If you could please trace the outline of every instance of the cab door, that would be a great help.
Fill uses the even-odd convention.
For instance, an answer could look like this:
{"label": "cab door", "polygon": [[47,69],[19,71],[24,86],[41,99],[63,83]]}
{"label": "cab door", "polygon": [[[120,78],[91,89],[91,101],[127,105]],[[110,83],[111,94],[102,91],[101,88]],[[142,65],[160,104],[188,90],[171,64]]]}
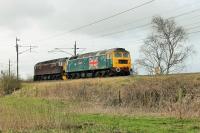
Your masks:
{"label": "cab door", "polygon": [[107,68],[111,68],[113,63],[112,62],[112,55],[113,54],[109,53],[107,54],[106,55],[106,66]]}

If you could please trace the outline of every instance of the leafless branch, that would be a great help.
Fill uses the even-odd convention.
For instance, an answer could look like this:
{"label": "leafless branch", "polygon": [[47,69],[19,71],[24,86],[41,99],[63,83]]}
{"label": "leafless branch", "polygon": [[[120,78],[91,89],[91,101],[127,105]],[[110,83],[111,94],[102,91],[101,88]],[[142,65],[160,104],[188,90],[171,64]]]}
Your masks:
{"label": "leafless branch", "polygon": [[192,52],[192,47],[185,46],[185,41],[187,37],[186,30],[182,27],[177,25],[174,20],[168,19],[163,19],[162,17],[158,16],[159,17],[155,17],[152,19],[153,29],[154,32],[148,37],[144,40],[144,44],[141,48],[142,58],[138,60],[140,60],[140,65],[144,66],[146,70],[150,71],[152,74],[152,70],[155,74],[156,72],[153,71],[157,68],[158,68],[160,72],[158,73],[163,74],[168,74],[172,72],[177,71],[183,68],[181,64],[183,64],[186,59]]}

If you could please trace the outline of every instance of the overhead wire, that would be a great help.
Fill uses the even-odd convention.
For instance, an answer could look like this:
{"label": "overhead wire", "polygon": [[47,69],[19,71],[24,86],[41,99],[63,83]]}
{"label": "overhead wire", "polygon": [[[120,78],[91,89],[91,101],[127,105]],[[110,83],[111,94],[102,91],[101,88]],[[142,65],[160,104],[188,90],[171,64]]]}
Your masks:
{"label": "overhead wire", "polygon": [[[101,35],[101,37],[111,36],[112,35],[117,34],[128,31],[133,30],[140,28],[144,28],[144,27],[152,25],[150,24],[152,23],[148,23],[141,25],[135,27],[129,28],[128,28],[124,30],[119,31],[106,34]],[[200,8],[187,12],[181,13],[181,14],[170,17],[167,19],[172,19],[187,15],[198,11],[200,10]]]}
{"label": "overhead wire", "polygon": [[[50,38],[52,38],[64,35],[65,34],[80,30],[94,25],[98,23],[102,22],[115,17],[125,13],[133,10],[146,5],[151,3],[155,1],[156,0],[153,0],[149,1],[137,6],[124,11],[118,13],[102,19],[100,19],[91,23],[84,25],[81,26],[70,30],[69,31],[54,35],[54,36],[49,37],[46,39],[40,40],[43,41],[44,41]],[[129,29],[119,31],[106,34],[100,36],[102,37],[111,36],[109,35],[117,34],[127,31],[136,29],[145,28],[146,28],[152,24],[150,23],[145,23],[147,24],[139,25],[131,28],[127,28]],[[197,9],[187,12],[182,13],[175,16],[173,16],[167,19],[171,19],[183,16],[199,11],[200,9]],[[136,21],[138,21],[137,19]]]}
{"label": "overhead wire", "polygon": [[[141,22],[142,21],[153,17],[154,16],[156,15],[149,15],[148,17],[144,17],[140,18],[128,23],[121,25],[116,26],[116,28],[123,27],[137,22]],[[186,6],[188,9],[188,5],[183,5],[185,6],[182,6],[178,9],[175,10],[176,11],[184,9]],[[174,12],[174,10],[171,11],[171,10],[166,13],[172,12],[173,14]],[[200,16],[199,14],[198,16],[195,17],[197,17]],[[189,5],[192,6],[194,5]],[[200,4],[200,3],[199,2],[199,4]]]}
{"label": "overhead wire", "polygon": [[118,16],[134,10],[138,8],[142,7],[151,3],[157,0],[151,0],[146,2],[145,2],[141,4],[131,8],[117,13],[108,17],[97,20],[88,24],[83,25],[79,27],[75,28],[65,32],[61,33],[48,37],[45,39],[38,41],[39,42],[47,40],[51,38],[51,39],[56,37],[61,36],[65,34],[80,30],[96,24],[107,20]]}
{"label": "overhead wire", "polygon": [[185,30],[190,30],[200,28],[200,25],[193,27],[191,27]]}
{"label": "overhead wire", "polygon": [[[138,44],[142,43],[146,38],[140,38],[142,39],[134,40],[134,42],[136,42]],[[191,32],[187,33],[187,35],[196,34],[196,33],[200,33],[200,31],[193,31],[195,32]],[[197,28],[199,28],[200,26],[195,26],[197,27],[188,28],[185,30],[191,30]],[[195,22],[195,24],[196,24],[196,23]],[[183,27],[184,27],[184,26],[183,25]]]}
{"label": "overhead wire", "polygon": [[192,34],[200,33],[200,31],[196,31],[188,33],[189,35]]}
{"label": "overhead wire", "polygon": [[128,12],[136,9],[142,7],[151,3],[155,1],[156,0],[153,0],[146,2],[134,7],[124,11],[118,13],[108,17],[98,20],[93,22],[79,27],[74,29],[70,30],[70,32],[76,31],[87,27],[101,22],[115,17]]}
{"label": "overhead wire", "polygon": [[[148,19],[148,17],[143,17],[143,18],[135,20],[135,21],[128,23],[124,25],[120,25],[120,27],[128,25],[133,23],[138,22],[142,20]],[[137,29],[144,28],[142,29],[147,28],[148,28],[148,24],[146,25],[145,23],[144,25],[136,26],[135,29]],[[177,17],[182,16],[188,14],[188,13],[189,12],[184,12],[184,13],[179,14],[175,16],[172,17]],[[177,10],[177,8],[175,11],[182,10],[184,9],[185,10],[183,7],[187,7],[188,9],[188,5],[186,5],[181,7]],[[200,9],[196,9],[191,11],[189,13],[192,13],[197,11]],[[195,18],[200,16],[200,15],[196,15]],[[141,40],[136,40],[139,41],[144,41],[142,40],[146,38],[144,38]],[[171,10],[169,11],[174,13],[174,10],[172,12]],[[118,33],[121,31],[117,31]],[[194,5],[189,5],[192,6]],[[110,35],[109,32],[108,34]],[[150,17],[152,17],[151,15]],[[149,25],[150,27],[150,24]]]}

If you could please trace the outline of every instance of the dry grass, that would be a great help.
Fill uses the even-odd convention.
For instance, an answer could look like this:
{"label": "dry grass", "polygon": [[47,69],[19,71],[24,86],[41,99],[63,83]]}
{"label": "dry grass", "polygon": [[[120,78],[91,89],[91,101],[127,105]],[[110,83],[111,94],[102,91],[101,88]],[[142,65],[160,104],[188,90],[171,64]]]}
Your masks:
{"label": "dry grass", "polygon": [[[186,75],[157,76],[150,77],[146,76],[129,77],[107,78],[87,79],[64,81],[40,82],[25,84],[23,89],[15,94],[22,96],[36,97],[50,99],[62,99],[79,103],[83,103],[83,108],[80,108],[81,112],[93,112],[99,112],[103,111],[113,113],[116,107],[119,109],[117,112],[122,112],[126,113],[137,112],[142,112],[156,114],[163,114],[171,116],[186,117],[195,117],[200,116],[199,105],[200,107],[200,74],[188,74]],[[85,105],[86,102],[88,106]]]}
{"label": "dry grass", "polygon": [[[10,96],[0,98],[0,131],[7,132],[82,132],[129,132],[127,131],[134,132],[145,132],[150,131],[153,133],[162,131],[171,132],[179,131],[181,132],[186,130],[191,132],[200,130],[199,119],[187,120],[184,118],[200,118],[200,113],[199,109],[200,105],[200,74],[191,74],[187,75],[182,75],[160,76],[152,77],[144,76],[128,77],[106,78],[87,79],[63,81],[43,82],[24,83],[22,88]],[[180,119],[167,118],[176,116]],[[158,116],[168,116],[164,117],[158,118]]]}
{"label": "dry grass", "polygon": [[8,132],[33,132],[37,131],[41,132],[51,130],[56,130],[56,132],[60,132],[66,130],[75,130],[81,128],[79,124],[72,121],[73,117],[73,116],[64,111],[63,104],[62,102],[58,101],[40,100],[42,99],[27,98],[7,97],[5,98],[1,98],[0,105],[0,133],[1,131]]}

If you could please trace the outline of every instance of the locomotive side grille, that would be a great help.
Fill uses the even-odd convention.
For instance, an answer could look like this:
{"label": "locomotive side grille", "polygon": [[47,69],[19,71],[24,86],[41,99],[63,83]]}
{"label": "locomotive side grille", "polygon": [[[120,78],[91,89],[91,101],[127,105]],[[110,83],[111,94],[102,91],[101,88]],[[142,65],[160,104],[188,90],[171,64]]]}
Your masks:
{"label": "locomotive side grille", "polygon": [[119,60],[119,64],[128,64],[128,60]]}

